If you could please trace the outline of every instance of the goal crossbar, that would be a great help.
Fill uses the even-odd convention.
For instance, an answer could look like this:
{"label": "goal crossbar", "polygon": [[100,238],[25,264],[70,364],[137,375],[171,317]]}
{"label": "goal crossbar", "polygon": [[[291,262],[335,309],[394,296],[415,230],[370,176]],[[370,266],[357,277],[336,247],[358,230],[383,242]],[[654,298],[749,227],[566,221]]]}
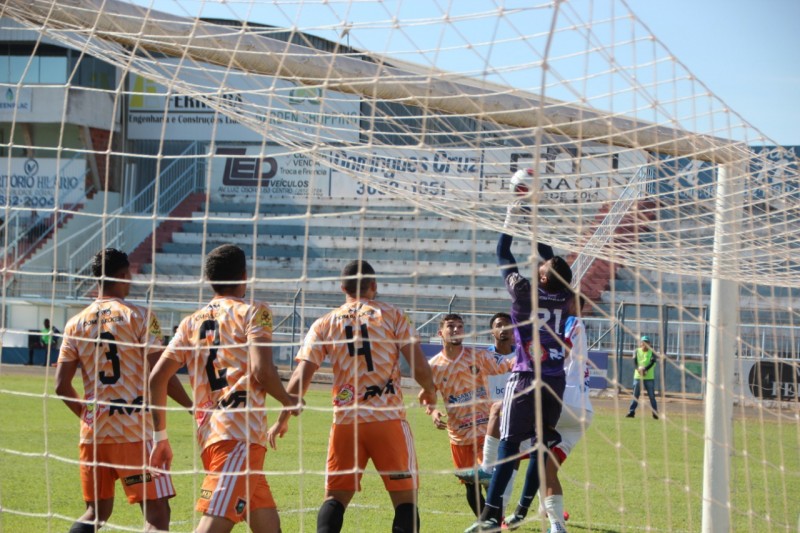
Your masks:
{"label": "goal crossbar", "polygon": [[547,132],[579,140],[601,140],[605,144],[631,148],[643,148],[651,152],[717,163],[739,162],[750,157],[747,147],[729,140],[697,134],[644,121],[609,115],[597,110],[543,98],[512,88],[453,75],[440,70],[415,68],[400,62],[371,54],[371,61],[316,50],[272,38],[258,33],[182,17],[113,0],[62,0],[57,3],[46,0],[7,0],[2,13],[23,23],[37,25],[58,40],[58,34],[50,30],[91,32],[93,36],[130,47],[134,50],[180,57],[257,74],[274,76],[368,98],[400,102],[449,114],[465,115],[516,128],[541,128]]}

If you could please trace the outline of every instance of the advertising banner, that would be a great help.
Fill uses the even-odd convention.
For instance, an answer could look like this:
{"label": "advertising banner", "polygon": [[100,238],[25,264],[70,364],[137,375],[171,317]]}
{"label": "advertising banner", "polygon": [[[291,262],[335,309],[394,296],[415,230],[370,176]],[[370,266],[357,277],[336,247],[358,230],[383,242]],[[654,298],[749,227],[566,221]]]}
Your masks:
{"label": "advertising banner", "polygon": [[[274,77],[248,74],[205,64],[201,68],[181,66],[178,59],[163,58],[159,60],[159,68],[164,69],[163,76],[191,86],[195,92],[199,86],[208,90],[189,95],[176,92],[138,74],[131,74],[129,78],[128,138],[139,140],[158,140],[162,138],[172,140],[235,142],[260,142],[265,139],[290,139],[296,142],[358,142],[360,127],[360,100],[359,96],[329,91],[315,87],[299,86],[290,81]],[[207,105],[208,100],[218,102],[227,112],[223,115]]]}
{"label": "advertising banner", "polygon": [[14,87],[8,87],[1,93],[0,104],[0,117],[4,120],[12,120],[15,114],[17,115],[31,113],[33,110],[32,100],[33,90],[29,87],[18,88]]}
{"label": "advertising banner", "polygon": [[32,209],[43,208],[52,208],[56,206],[56,192],[58,188],[58,205],[61,206],[76,202],[82,198],[85,190],[86,161],[82,158],[67,160],[52,158],[8,158],[0,160],[0,207],[23,207]]}
{"label": "advertising banner", "polygon": [[321,198],[330,197],[330,170],[301,153],[288,153],[283,147],[253,145],[217,147],[211,163],[211,196],[236,201],[255,200],[257,193],[261,198],[281,202],[306,202],[308,197]]}
{"label": "advertising banner", "polygon": [[800,383],[800,361],[788,359],[741,359],[737,360],[734,381],[738,396],[752,400],[768,400],[797,402],[800,398],[798,387]]}

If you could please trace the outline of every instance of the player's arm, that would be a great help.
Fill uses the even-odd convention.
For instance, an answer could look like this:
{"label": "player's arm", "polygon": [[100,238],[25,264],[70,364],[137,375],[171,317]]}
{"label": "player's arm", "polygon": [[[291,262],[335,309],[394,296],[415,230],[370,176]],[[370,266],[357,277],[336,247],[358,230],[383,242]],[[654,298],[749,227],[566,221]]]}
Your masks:
{"label": "player's arm", "polygon": [[[193,406],[193,402],[180,381],[176,372],[169,380],[167,386],[167,395],[183,407],[190,410]],[[147,357],[149,369],[153,369],[157,363],[164,350],[157,350],[148,353]]]}
{"label": "player's arm", "polygon": [[149,377],[149,404],[152,414],[154,430],[154,446],[150,456],[149,466],[169,470],[173,455],[166,433],[167,427],[166,405],[169,382],[183,365],[178,361],[171,358],[161,356],[154,365]]}
{"label": "player's arm", "polygon": [[74,414],[80,418],[82,414],[82,407],[79,395],[73,386],[72,382],[79,364],[78,360],[72,361],[57,362],[55,378],[55,390],[65,404]]}
{"label": "player's arm", "polygon": [[[301,401],[306,392],[310,386],[313,377],[319,366],[311,361],[301,359],[295,368],[286,387],[287,393]],[[282,410],[277,420],[268,431],[267,437],[270,447],[276,450],[276,439],[281,438],[285,435],[288,429],[288,421],[291,415],[298,413],[286,410]]]}
{"label": "player's arm", "polygon": [[415,338],[410,342],[400,347],[400,351],[412,370],[414,379],[422,388],[418,396],[421,404],[432,407],[436,405],[436,389],[431,369],[429,364],[422,350],[418,339]]}
{"label": "player's arm", "polygon": [[272,355],[271,338],[265,337],[250,339],[249,354],[252,376],[254,381],[271,396],[285,407],[296,407],[298,403],[298,399],[287,392],[282,383],[277,368],[274,364]]}

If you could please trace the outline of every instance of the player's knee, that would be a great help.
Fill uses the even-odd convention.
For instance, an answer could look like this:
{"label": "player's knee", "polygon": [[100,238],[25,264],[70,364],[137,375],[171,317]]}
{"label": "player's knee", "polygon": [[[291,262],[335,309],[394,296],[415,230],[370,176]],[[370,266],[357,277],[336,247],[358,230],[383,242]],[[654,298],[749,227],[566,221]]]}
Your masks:
{"label": "player's knee", "polygon": [[392,533],[414,533],[419,531],[420,527],[420,523],[418,511],[416,505],[412,503],[405,503],[398,505],[395,509],[395,515],[392,528]]}
{"label": "player's knee", "polygon": [[94,524],[89,524],[82,522],[77,522],[72,525],[68,533],[95,533],[95,528]]}
{"label": "player's knee", "polygon": [[566,461],[568,454],[562,447],[560,444],[550,448],[550,449],[555,460],[556,466],[561,466]]}
{"label": "player's knee", "polygon": [[320,508],[317,519],[317,533],[339,533],[342,529],[345,507],[341,502],[332,498],[325,500]]}

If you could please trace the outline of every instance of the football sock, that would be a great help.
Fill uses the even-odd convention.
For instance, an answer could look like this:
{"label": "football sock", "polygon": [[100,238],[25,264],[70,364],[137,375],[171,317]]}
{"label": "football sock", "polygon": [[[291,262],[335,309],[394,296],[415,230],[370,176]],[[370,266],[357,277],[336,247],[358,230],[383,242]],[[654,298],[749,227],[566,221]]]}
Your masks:
{"label": "football sock", "polygon": [[518,471],[516,468],[512,473],[503,495],[503,499],[505,511],[504,515],[508,517],[508,510],[509,504],[512,500],[512,496],[514,481]]}
{"label": "football sock", "polygon": [[[522,494],[519,501],[520,505],[529,508],[535,496],[539,489],[540,485],[538,466],[535,454],[532,454],[530,458],[526,473],[526,476]],[[545,461],[548,459],[545,455]]]}
{"label": "football sock", "polygon": [[551,525],[550,529],[552,533],[566,531],[566,525],[564,521],[563,500],[563,495],[553,495],[545,498],[545,508]]}
{"label": "football sock", "polygon": [[480,485],[472,483],[465,483],[466,491],[466,497],[469,505],[475,515],[479,516],[485,504],[485,500],[481,491]]}
{"label": "football sock", "polygon": [[491,475],[497,462],[498,454],[498,449],[500,441],[499,439],[488,435],[485,439],[483,449],[483,459],[480,468]]}
{"label": "football sock", "polygon": [[498,463],[495,469],[489,488],[486,499],[487,507],[490,505],[499,511],[498,514],[502,514],[503,502],[503,495],[515,469],[515,460],[506,458],[512,458],[517,455],[519,448],[519,443],[512,442],[501,440],[498,450]]}
{"label": "football sock", "polygon": [[317,522],[317,533],[339,533],[342,528],[345,509],[344,505],[335,499],[328,499],[322,504],[318,513]]}
{"label": "football sock", "polygon": [[392,527],[392,533],[414,533],[420,531],[420,522],[418,510],[416,505],[412,503],[399,504],[395,509],[395,514]]}

